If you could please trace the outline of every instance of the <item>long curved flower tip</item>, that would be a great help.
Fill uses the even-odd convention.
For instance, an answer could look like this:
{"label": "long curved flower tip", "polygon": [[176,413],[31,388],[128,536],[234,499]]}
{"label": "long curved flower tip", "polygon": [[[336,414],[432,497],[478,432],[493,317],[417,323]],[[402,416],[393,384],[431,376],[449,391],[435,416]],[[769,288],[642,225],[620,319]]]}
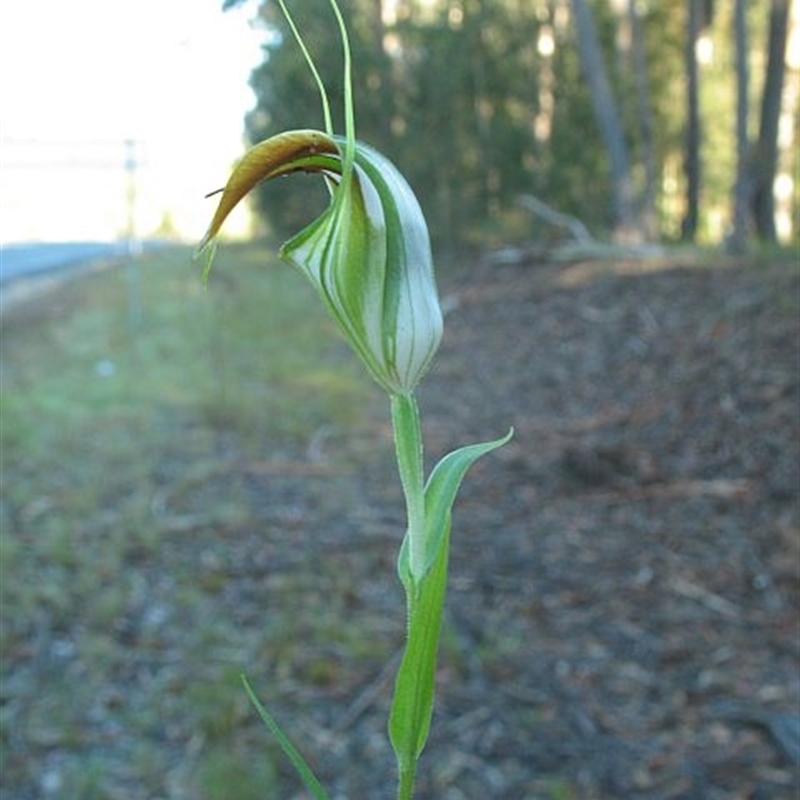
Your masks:
{"label": "long curved flower tip", "polygon": [[290,131],[278,134],[253,146],[236,166],[223,190],[218,206],[206,232],[198,247],[199,254],[208,248],[219,233],[225,220],[237,204],[261,181],[299,170],[312,168],[311,164],[325,155],[338,157],[339,151],[335,141],[325,133],[311,129]]}

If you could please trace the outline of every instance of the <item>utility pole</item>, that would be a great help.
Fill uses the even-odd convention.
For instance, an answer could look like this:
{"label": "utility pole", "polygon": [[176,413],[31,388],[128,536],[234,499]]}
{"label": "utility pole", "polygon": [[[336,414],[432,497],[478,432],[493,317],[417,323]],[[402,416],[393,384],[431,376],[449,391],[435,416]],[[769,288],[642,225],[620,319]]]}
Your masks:
{"label": "utility pole", "polygon": [[138,161],[136,140],[130,138],[125,140],[125,158],[124,165],[127,176],[126,197],[127,219],[126,233],[127,249],[128,314],[131,333],[135,335],[140,327],[142,314],[141,307],[141,282],[139,258],[142,251],[142,244],[137,235],[136,226],[136,198]]}

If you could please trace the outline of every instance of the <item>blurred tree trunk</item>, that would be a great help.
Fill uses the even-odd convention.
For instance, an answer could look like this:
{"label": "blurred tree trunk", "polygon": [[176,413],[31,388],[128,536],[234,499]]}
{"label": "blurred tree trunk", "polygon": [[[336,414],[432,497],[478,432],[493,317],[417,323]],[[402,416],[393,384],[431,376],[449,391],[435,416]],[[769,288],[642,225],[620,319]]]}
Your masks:
{"label": "blurred tree trunk", "polygon": [[762,98],[758,138],[750,164],[752,175],[751,210],[757,234],[762,240],[775,241],[777,237],[776,229],[773,187],[778,159],[778,133],[788,34],[789,0],[773,0],[771,6],[766,74]]}
{"label": "blurred tree trunk", "polygon": [[655,206],[656,188],[656,169],[654,147],[654,128],[652,107],[648,83],[648,69],[644,31],[636,0],[628,0],[627,7],[631,36],[631,46],[637,98],[637,113],[639,124],[641,143],[641,156],[644,168],[644,184],[642,194],[642,224],[645,235],[651,240],[658,236],[658,225]]}
{"label": "blurred tree trunk", "polygon": [[696,48],[703,24],[702,0],[688,0],[688,20],[685,53],[685,66],[687,82],[687,115],[684,166],[686,182],[686,207],[681,226],[681,238],[685,241],[694,241],[697,231],[699,212],[699,197],[701,178],[700,148],[701,134],[699,106],[699,73]]}
{"label": "blurred tree trunk", "polygon": [[728,245],[731,252],[739,254],[747,250],[748,229],[748,210],[751,192],[751,171],[748,167],[748,139],[747,124],[749,113],[749,103],[748,99],[749,79],[747,37],[746,10],[745,0],[734,0],[734,55],[736,82],[735,147],[736,151],[736,174],[733,190],[733,223]]}
{"label": "blurred tree trunk", "polygon": [[619,113],[608,78],[594,22],[586,0],[572,0],[578,44],[584,75],[590,92],[594,111],[608,157],[611,173],[614,234],[619,238],[633,238],[640,235],[636,222],[634,210],[630,163]]}
{"label": "blurred tree trunk", "polygon": [[481,153],[482,169],[480,184],[480,213],[487,218],[490,212],[491,196],[490,177],[494,169],[494,160],[495,156],[492,141],[490,119],[493,109],[487,78],[487,63],[486,32],[483,22],[485,10],[482,0],[477,0],[464,15],[464,24],[470,49],[468,60],[471,71],[473,94],[471,100],[474,129]]}

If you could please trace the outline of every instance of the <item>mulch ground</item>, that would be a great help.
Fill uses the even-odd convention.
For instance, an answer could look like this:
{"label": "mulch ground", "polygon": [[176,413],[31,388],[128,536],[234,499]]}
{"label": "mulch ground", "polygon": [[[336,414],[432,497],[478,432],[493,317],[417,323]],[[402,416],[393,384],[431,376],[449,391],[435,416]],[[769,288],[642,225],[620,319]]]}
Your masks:
{"label": "mulch ground", "polygon": [[[711,265],[652,261],[558,265],[488,263],[442,275],[439,286],[448,312],[442,349],[419,391],[428,461],[462,444],[501,436],[513,424],[515,439],[469,472],[454,513],[450,580],[433,725],[419,774],[418,800],[789,800],[798,796],[800,763],[800,564],[799,309],[797,264],[729,262]],[[203,798],[195,767],[203,762],[203,736],[269,738],[246,704],[211,698],[204,731],[171,716],[172,700],[229,659],[244,661],[267,705],[306,752],[334,800],[386,800],[394,795],[394,764],[385,731],[393,671],[403,635],[402,597],[393,565],[404,523],[385,406],[380,407],[354,432],[319,431],[306,450],[269,452],[262,461],[240,461],[231,443],[230,468],[207,481],[193,502],[169,487],[184,467],[180,454],[155,466],[165,489],[152,511],[162,524],[158,562],[131,554],[130,570],[143,573],[141,596],[114,636],[125,654],[98,691],[86,750],[118,762],[113,798]],[[130,755],[149,737],[171,766],[160,790],[143,790]],[[183,614],[170,564],[196,575],[209,597],[207,609]],[[201,522],[233,480],[249,500],[237,520],[212,527]],[[179,637],[212,618],[225,619],[231,640],[210,641],[203,653],[182,651]],[[136,737],[118,724],[121,708],[164,717]],[[280,790],[264,797],[302,798],[297,780],[273,747]],[[51,760],[71,746],[45,742],[32,755]],[[24,747],[10,760],[25,763]]]}
{"label": "mulch ground", "polygon": [[[435,368],[419,389],[427,446],[431,458],[459,444],[494,437],[513,424],[515,440],[469,474],[454,519],[451,585],[435,718],[420,777],[419,798],[695,798],[736,800],[798,797],[800,757],[798,465],[798,274],[795,264],[760,267],[734,262],[707,268],[652,263],[486,266],[441,281],[448,314],[445,340]],[[351,724],[330,775],[346,773],[348,763],[373,765],[385,718],[382,701],[376,713]],[[342,797],[389,797],[386,787],[367,766],[362,777],[342,784]],[[373,467],[362,484],[363,501],[379,509],[380,488],[393,480]],[[380,566],[367,570],[367,587],[357,590],[365,608],[379,592],[369,581],[387,581]],[[353,567],[369,548],[354,542]],[[367,542],[369,525],[359,526]]]}

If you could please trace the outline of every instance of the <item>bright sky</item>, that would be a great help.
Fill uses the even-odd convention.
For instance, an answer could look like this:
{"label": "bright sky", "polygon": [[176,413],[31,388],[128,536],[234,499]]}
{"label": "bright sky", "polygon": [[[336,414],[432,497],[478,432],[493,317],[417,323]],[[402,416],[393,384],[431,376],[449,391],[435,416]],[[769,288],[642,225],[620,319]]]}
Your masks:
{"label": "bright sky", "polygon": [[231,163],[243,154],[243,116],[255,101],[247,82],[251,71],[262,59],[260,45],[267,33],[250,25],[258,4],[253,0],[223,15],[220,0],[0,0],[0,241],[116,238],[127,225],[125,139],[136,139],[136,225],[139,235],[149,235],[167,215],[183,236],[195,239],[202,234],[214,205],[202,195],[224,184]]}

